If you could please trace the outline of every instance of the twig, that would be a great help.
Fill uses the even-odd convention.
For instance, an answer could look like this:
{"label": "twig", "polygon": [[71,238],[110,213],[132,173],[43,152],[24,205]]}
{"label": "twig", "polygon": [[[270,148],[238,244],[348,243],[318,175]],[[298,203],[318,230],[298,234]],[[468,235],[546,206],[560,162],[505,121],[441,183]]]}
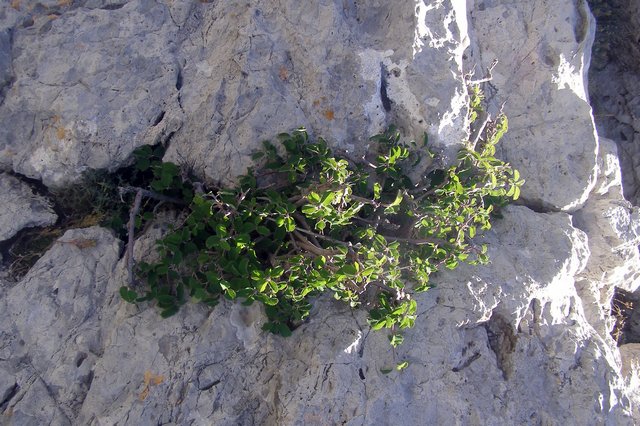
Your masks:
{"label": "twig", "polygon": [[398,237],[383,235],[384,238],[390,241],[404,242],[415,245],[433,244],[438,245],[446,245],[450,247],[455,247],[455,245],[443,239],[438,238],[434,237],[428,237],[419,239],[415,239]]}
{"label": "twig", "polygon": [[338,244],[345,246],[348,246],[348,243],[320,234],[310,231],[304,229],[298,228],[294,233],[299,231],[300,232],[313,237],[322,239]]}
{"label": "twig", "polygon": [[[305,230],[312,232],[310,227],[305,218],[301,213],[295,212],[293,216],[300,224]],[[320,245],[315,236],[316,235],[310,235],[311,242],[316,246],[320,246]]]}
{"label": "twig", "polygon": [[177,198],[163,195],[152,191],[130,186],[123,187],[119,187],[119,192],[121,197],[125,194],[133,192],[137,193],[130,211],[129,220],[127,225],[128,231],[128,241],[125,256],[127,260],[127,264],[129,283],[130,286],[134,286],[135,282],[133,269],[135,264],[133,252],[135,237],[135,220],[140,208],[143,196],[160,201],[161,203],[166,202],[181,205],[186,205],[186,202]]}
{"label": "twig", "polygon": [[130,286],[134,287],[134,271],[133,273],[134,261],[133,251],[134,243],[135,221],[137,215],[140,208],[141,203],[143,195],[143,189],[139,188],[136,194],[133,205],[131,209],[128,224],[128,240],[126,252],[128,274]]}
{"label": "twig", "polygon": [[152,191],[141,188],[128,186],[124,187],[119,187],[120,196],[129,193],[136,192],[136,193],[140,192],[144,197],[153,199],[164,202],[169,202],[174,204],[183,205],[187,204],[185,201],[178,198],[168,196]]}
{"label": "twig", "polygon": [[492,75],[492,71],[497,64],[499,60],[495,59],[494,60],[488,68],[487,72],[486,77],[476,80],[471,80],[467,81],[467,84],[471,85],[475,85],[491,81],[493,77]]}
{"label": "twig", "polygon": [[474,150],[487,124],[491,119],[491,115],[484,111],[481,111],[480,114],[481,120],[475,128],[472,133],[470,138],[471,144],[471,149]]}

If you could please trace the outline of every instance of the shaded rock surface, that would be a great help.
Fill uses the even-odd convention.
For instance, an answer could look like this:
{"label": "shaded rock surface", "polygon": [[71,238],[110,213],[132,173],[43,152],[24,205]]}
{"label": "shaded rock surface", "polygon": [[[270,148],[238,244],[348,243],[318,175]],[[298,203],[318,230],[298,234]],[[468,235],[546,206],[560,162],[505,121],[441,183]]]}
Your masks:
{"label": "shaded rock surface", "polygon": [[24,228],[51,225],[56,222],[57,216],[48,200],[41,196],[34,194],[29,185],[14,177],[4,173],[0,173],[0,205],[2,208],[0,211],[0,242],[7,240],[14,236],[17,232]]}
{"label": "shaded rock surface", "polygon": [[[170,145],[166,158],[186,164],[210,180],[231,181],[249,165],[247,158],[261,139],[302,124],[342,149],[363,153],[367,137],[393,121],[418,138],[424,130],[449,158],[466,135],[464,75],[475,66],[477,79],[498,59],[486,91],[494,113],[503,105],[512,127],[500,153],[519,168],[526,181],[522,205],[508,207],[482,239],[488,243],[492,264],[477,269],[467,266],[434,276],[437,288],[419,296],[419,317],[394,358],[384,333],[371,332],[364,313],[337,304],[329,297],[318,298],[310,319],[286,339],[261,332],[262,308],[222,303],[212,311],[192,304],[165,321],[150,306],[124,304],[117,292],[128,276],[120,242],[110,231],[97,227],[67,231],[19,283],[0,282],[0,310],[8,317],[0,325],[0,409],[7,424],[350,424],[630,424],[639,417],[640,377],[631,346],[619,351],[610,333],[613,323],[609,310],[614,285],[634,292],[639,284],[637,241],[640,230],[637,208],[622,198],[620,167],[613,142],[597,139],[584,80],[595,26],[583,1],[498,2],[494,1],[362,2],[178,2],[85,0],[2,3],[0,14],[0,165],[57,186],[77,179],[86,168],[119,166],[137,145],[160,142]],[[137,239],[135,259],[153,259],[154,242],[177,218],[168,215]],[[411,361],[405,373],[381,374],[400,359]]]}
{"label": "shaded rock surface", "polygon": [[617,145],[622,169],[623,186],[625,197],[635,205],[640,204],[640,142],[640,99],[637,88],[640,84],[640,5],[634,0],[615,0],[611,1],[589,0],[599,25],[594,50],[594,62],[589,75],[589,83],[591,99],[594,109],[594,116],[600,134],[615,141]]}

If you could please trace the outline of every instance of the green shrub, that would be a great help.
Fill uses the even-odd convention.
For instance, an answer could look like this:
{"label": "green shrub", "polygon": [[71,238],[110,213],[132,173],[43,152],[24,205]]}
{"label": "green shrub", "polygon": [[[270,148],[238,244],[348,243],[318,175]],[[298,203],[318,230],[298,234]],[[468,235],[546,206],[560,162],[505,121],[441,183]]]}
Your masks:
{"label": "green shrub", "polygon": [[222,297],[250,304],[257,301],[264,304],[268,320],[264,329],[286,336],[309,315],[312,298],[325,292],[355,308],[362,305],[369,309],[371,328],[390,330],[390,342],[394,347],[402,343],[401,329],[413,326],[418,308],[413,294],[430,289],[430,276],[442,267],[453,269],[461,262],[480,264],[487,262],[487,247],[471,241],[478,232],[489,229],[491,214],[510,199],[517,199],[522,182],[517,171],[495,157],[495,145],[507,129],[507,119],[502,115],[487,125],[480,141],[461,150],[454,166],[429,171],[420,182],[412,182],[405,173],[420,160],[420,155],[433,155],[425,145],[403,144],[398,131],[393,128],[372,138],[373,152],[361,161],[334,154],[323,139],[311,141],[304,129],[279,135],[279,145],[264,142],[264,149],[253,156],[264,164],[255,174],[252,169],[241,179],[238,187],[194,194],[181,186],[179,167],[166,163],[156,163],[155,190],[167,190],[178,185],[189,205],[186,220],[158,242],[160,262],[139,264],[137,273],[149,286],[140,296],[134,288],[123,287],[120,294],[129,302],[156,301],[163,318],[175,314],[182,305],[192,298],[214,307]]}

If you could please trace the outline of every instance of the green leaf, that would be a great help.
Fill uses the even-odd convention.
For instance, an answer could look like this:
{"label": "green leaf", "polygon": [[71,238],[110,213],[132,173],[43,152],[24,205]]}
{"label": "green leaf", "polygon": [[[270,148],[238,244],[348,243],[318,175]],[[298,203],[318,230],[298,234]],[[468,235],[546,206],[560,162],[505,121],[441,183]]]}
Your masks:
{"label": "green leaf", "polygon": [[320,203],[321,199],[320,195],[315,192],[310,192],[307,197],[308,200],[312,203],[316,204]]}
{"label": "green leaf", "polygon": [[291,232],[295,231],[296,227],[296,225],[294,219],[288,216],[284,218],[285,231],[286,230],[287,232]]}
{"label": "green leaf", "polygon": [[396,197],[392,203],[388,205],[385,209],[385,213],[389,214],[394,213],[397,211],[396,207],[400,205],[403,199],[403,196],[402,191],[398,190]]}
{"label": "green leaf", "polygon": [[375,182],[373,186],[373,189],[374,193],[373,198],[374,200],[378,200],[380,197],[382,189],[381,185],[377,182]]}
{"label": "green leaf", "polygon": [[520,188],[517,186],[515,186],[514,189],[513,200],[517,200],[520,196]]}
{"label": "green leaf", "polygon": [[244,275],[248,275],[248,268],[249,260],[247,257],[243,257],[240,261],[238,267],[239,272]]}
{"label": "green leaf", "polygon": [[386,320],[383,320],[381,321],[374,322],[371,326],[372,330],[379,330],[385,327],[386,323]]}
{"label": "green leaf", "polygon": [[131,303],[135,303],[135,302],[138,297],[137,293],[134,291],[125,286],[121,286],[119,291],[121,296],[126,302]]}
{"label": "green leaf", "polygon": [[145,171],[149,169],[150,165],[151,164],[149,159],[147,158],[139,158],[136,163],[136,169],[140,170],[141,171]]}
{"label": "green leaf", "polygon": [[179,306],[173,305],[162,310],[160,315],[161,315],[162,318],[167,318],[174,315],[178,312],[179,308],[177,307]]}
{"label": "green leaf", "polygon": [[334,199],[336,194],[333,192],[329,192],[324,196],[326,197],[322,200],[321,204],[326,207],[330,206]]}
{"label": "green leaf", "polygon": [[220,241],[219,237],[215,236],[212,236],[208,237],[205,244],[208,249],[212,249],[217,247],[219,245]]}
{"label": "green leaf", "polygon": [[396,365],[396,370],[401,371],[405,369],[409,366],[409,362],[407,361],[403,361],[405,362],[401,362]]}
{"label": "green leaf", "polygon": [[347,264],[340,268],[340,272],[345,275],[351,277],[357,276],[356,275],[359,269],[353,264]]}
{"label": "green leaf", "polygon": [[404,337],[400,334],[394,334],[389,336],[390,343],[394,348],[399,346],[399,345],[403,343],[404,339]]}

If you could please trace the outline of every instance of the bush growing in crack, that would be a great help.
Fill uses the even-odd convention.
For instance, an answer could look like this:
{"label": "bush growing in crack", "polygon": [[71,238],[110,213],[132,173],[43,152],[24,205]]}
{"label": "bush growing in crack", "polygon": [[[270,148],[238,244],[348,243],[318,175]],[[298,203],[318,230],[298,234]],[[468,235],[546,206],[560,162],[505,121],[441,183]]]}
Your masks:
{"label": "bush growing in crack", "polygon": [[[157,243],[161,260],[153,264],[139,263],[136,274],[147,282],[148,288],[140,295],[134,286],[120,288],[121,296],[128,302],[156,301],[163,317],[172,316],[191,298],[215,307],[222,297],[248,304],[259,302],[264,303],[268,321],[263,328],[286,337],[309,315],[312,298],[326,291],[354,308],[363,305],[369,310],[369,322],[373,330],[388,329],[390,344],[395,348],[404,340],[399,330],[414,326],[418,304],[412,295],[430,289],[430,276],[442,267],[453,269],[461,262],[483,264],[488,261],[486,245],[472,242],[478,232],[489,229],[491,216],[511,199],[517,200],[522,182],[516,169],[495,157],[495,146],[507,129],[507,118],[501,114],[496,120],[482,123],[481,136],[460,151],[456,164],[447,168],[432,170],[416,184],[404,173],[420,160],[420,155],[434,155],[428,150],[426,137],[421,147],[414,142],[405,145],[394,127],[372,138],[373,152],[360,161],[333,153],[323,139],[311,141],[304,129],[279,135],[280,147],[265,141],[263,150],[255,154],[254,159],[263,161],[263,167],[255,174],[251,169],[236,188],[184,193],[188,207],[186,219]],[[152,165],[158,173],[151,187],[157,191],[167,190],[180,183],[178,166],[163,163]],[[470,115],[472,121],[477,117],[481,93],[472,91]],[[149,166],[139,152],[143,167]],[[398,370],[407,366],[405,362],[397,365]]]}

